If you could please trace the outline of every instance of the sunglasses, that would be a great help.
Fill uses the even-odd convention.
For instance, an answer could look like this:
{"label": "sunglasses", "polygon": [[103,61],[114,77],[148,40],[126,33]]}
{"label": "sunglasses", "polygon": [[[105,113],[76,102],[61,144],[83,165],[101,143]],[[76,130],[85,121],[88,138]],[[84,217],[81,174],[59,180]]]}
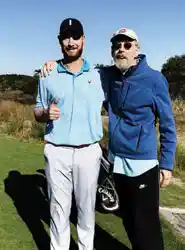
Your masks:
{"label": "sunglasses", "polygon": [[74,38],[72,39],[74,40],[79,40],[81,37],[83,35],[77,32],[63,32],[65,33],[61,33],[59,36],[59,40],[62,41],[66,39]]}
{"label": "sunglasses", "polygon": [[112,47],[113,47],[114,50],[119,50],[121,47],[123,43],[123,45],[125,50],[130,50],[133,45],[131,42],[127,41],[123,42],[115,42]]}

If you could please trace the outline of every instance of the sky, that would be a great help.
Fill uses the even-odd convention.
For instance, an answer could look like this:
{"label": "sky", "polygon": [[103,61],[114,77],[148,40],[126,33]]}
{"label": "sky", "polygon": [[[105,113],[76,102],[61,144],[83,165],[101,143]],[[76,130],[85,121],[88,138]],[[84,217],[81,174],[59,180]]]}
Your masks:
{"label": "sky", "polygon": [[119,28],[124,27],[135,30],[139,38],[141,47],[141,53],[146,54],[148,63],[152,68],[160,70],[163,64],[171,57],[177,55],[181,55],[185,53],[185,0],[157,0],[153,1],[145,0],[95,0],[91,1],[85,0],[23,0],[0,0],[0,74],[6,74],[11,73],[33,75],[35,69],[40,68],[44,62],[62,58],[60,47],[57,39],[60,23],[66,18],[70,17],[79,19],[83,23],[86,39],[84,54],[84,58],[88,60],[91,65],[98,63],[111,64],[110,45],[110,39],[113,33]]}

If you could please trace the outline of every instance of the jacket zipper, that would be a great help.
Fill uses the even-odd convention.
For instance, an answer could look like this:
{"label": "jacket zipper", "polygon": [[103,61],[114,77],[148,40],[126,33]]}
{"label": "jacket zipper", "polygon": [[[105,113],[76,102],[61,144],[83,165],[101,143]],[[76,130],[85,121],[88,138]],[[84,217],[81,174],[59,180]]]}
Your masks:
{"label": "jacket zipper", "polygon": [[[113,132],[112,137],[112,144],[114,144],[115,138],[115,133],[119,123],[120,123],[121,118],[119,115],[119,118]],[[122,86],[120,94],[120,99],[123,91],[124,83],[125,82],[122,82]],[[126,94],[127,94],[127,93],[126,92]]]}
{"label": "jacket zipper", "polygon": [[[130,86],[131,85],[128,85],[126,91],[124,100],[122,104],[122,107],[124,107],[128,93]],[[123,87],[122,90],[123,92]],[[121,93],[122,93],[122,92],[121,91]]]}

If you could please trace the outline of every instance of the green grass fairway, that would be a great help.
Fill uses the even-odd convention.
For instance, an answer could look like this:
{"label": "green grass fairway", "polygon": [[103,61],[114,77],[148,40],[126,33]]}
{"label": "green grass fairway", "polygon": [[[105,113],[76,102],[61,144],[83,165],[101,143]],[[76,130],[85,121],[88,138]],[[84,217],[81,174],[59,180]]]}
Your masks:
{"label": "green grass fairway", "polygon": [[[48,239],[48,225],[47,206],[41,194],[39,191],[38,184],[42,184],[44,180],[43,176],[36,171],[39,169],[43,169],[44,165],[43,152],[43,146],[35,141],[27,143],[12,138],[8,138],[4,136],[0,136],[0,204],[0,249],[5,250],[34,250],[38,248],[35,242],[47,243]],[[129,249],[130,245],[122,226],[121,219],[111,214],[102,214],[97,212],[96,223],[95,248],[101,250],[110,250]],[[171,228],[167,222],[162,221],[166,250],[185,250],[185,240],[173,233]],[[76,232],[72,224],[72,234],[75,242],[76,240]],[[163,192],[163,204],[167,205],[164,199],[168,200]],[[10,171],[15,171],[10,174],[9,176]]]}

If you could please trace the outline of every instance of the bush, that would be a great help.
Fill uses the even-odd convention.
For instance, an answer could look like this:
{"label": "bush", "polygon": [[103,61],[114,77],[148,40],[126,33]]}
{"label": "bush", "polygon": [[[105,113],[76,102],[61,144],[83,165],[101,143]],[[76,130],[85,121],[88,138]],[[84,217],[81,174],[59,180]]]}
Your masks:
{"label": "bush", "polygon": [[25,104],[33,105],[35,102],[35,96],[29,95],[31,94],[26,94],[22,91],[18,90],[7,90],[9,91],[1,92],[0,93],[0,99],[1,101],[6,100],[7,102],[7,100],[20,103]]}

